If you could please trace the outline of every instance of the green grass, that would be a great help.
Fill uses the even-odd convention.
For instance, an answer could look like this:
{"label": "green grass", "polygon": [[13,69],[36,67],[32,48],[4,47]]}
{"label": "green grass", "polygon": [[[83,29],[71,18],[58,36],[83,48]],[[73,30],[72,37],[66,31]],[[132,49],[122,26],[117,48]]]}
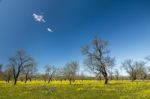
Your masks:
{"label": "green grass", "polygon": [[71,85],[67,84],[70,82],[66,81],[61,82],[59,81],[54,81],[49,84],[46,83],[42,81],[35,81],[29,82],[26,84],[22,82],[18,82],[16,86],[14,86],[11,82],[10,84],[6,83],[3,81],[0,82],[0,99],[150,99],[150,82],[148,81],[137,81],[133,82],[129,81],[110,81],[108,85],[104,85],[102,81],[96,81],[92,80],[94,81],[77,81]]}

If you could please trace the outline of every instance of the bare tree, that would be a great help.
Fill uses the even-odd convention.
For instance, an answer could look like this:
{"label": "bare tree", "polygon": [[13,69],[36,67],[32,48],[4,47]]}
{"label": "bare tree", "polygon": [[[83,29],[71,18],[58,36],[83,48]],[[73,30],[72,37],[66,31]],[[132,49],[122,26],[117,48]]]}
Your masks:
{"label": "bare tree", "polygon": [[32,59],[31,57],[30,62],[27,62],[29,63],[25,65],[23,70],[23,74],[25,74],[25,84],[28,80],[28,78],[31,82],[32,75],[37,71],[36,65],[37,66],[33,58]]}
{"label": "bare tree", "polygon": [[[148,64],[143,73],[145,77],[143,78],[148,78],[146,77],[150,78],[150,68],[149,64]],[[149,55],[145,57],[146,63],[149,63],[150,61],[150,55]]]}
{"label": "bare tree", "polygon": [[117,81],[119,78],[119,73],[118,69],[115,69],[115,73],[114,71],[116,79]]}
{"label": "bare tree", "polygon": [[48,83],[50,83],[50,80],[51,82],[55,74],[57,69],[56,68],[55,66],[50,65],[46,65],[45,68],[45,73],[48,78]]}
{"label": "bare tree", "polygon": [[0,64],[0,72],[2,72],[2,70],[3,64]]}
{"label": "bare tree", "polygon": [[3,64],[0,64],[0,79],[2,79],[3,74],[2,70]]}
{"label": "bare tree", "polygon": [[41,79],[44,80],[45,83],[47,79],[47,75],[45,74],[41,74]]}
{"label": "bare tree", "polygon": [[7,67],[4,72],[4,79],[9,83],[12,78],[13,71],[11,67],[7,66]]}
{"label": "bare tree", "polygon": [[61,82],[66,79],[64,73],[64,67],[60,67],[62,68],[57,68],[57,70],[55,76],[56,79],[61,81]]}
{"label": "bare tree", "polygon": [[110,57],[109,53],[111,52],[107,49],[107,43],[108,45],[107,41],[102,40],[97,38],[98,37],[95,37],[92,42],[92,46],[91,48],[87,45],[82,47],[82,53],[87,57],[85,61],[86,65],[89,69],[95,73],[101,73],[103,76],[105,80],[104,84],[107,84],[108,82],[108,71],[111,66],[111,69],[114,65],[115,58]]}
{"label": "bare tree", "polygon": [[129,59],[130,60],[125,60],[122,64],[122,66],[126,71],[129,75],[132,81],[136,80],[141,73],[141,72],[143,69],[145,65],[145,62],[141,61],[138,62],[138,61],[133,62],[133,61]]}
{"label": "bare tree", "polygon": [[102,74],[101,73],[97,73],[96,75],[96,79],[97,79],[101,81],[102,79]]}
{"label": "bare tree", "polygon": [[65,64],[67,65],[65,65],[63,73],[65,77],[69,80],[70,86],[71,84],[73,79],[75,82],[75,77],[79,67],[79,63],[76,61],[72,61],[67,63]]}
{"label": "bare tree", "polygon": [[14,81],[14,85],[16,85],[18,78],[21,72],[23,71],[24,67],[32,64],[33,58],[30,56],[26,55],[25,51],[22,49],[18,50],[17,52],[13,57],[9,58],[9,65],[12,69]]}
{"label": "bare tree", "polygon": [[112,69],[111,67],[108,71],[109,79],[112,80],[113,80],[113,74],[114,74]]}
{"label": "bare tree", "polygon": [[143,80],[145,80],[148,76],[148,68],[146,67],[141,67],[139,71],[139,78]]}
{"label": "bare tree", "polygon": [[85,76],[83,71],[82,70],[80,77],[80,78],[82,81],[85,80]]}

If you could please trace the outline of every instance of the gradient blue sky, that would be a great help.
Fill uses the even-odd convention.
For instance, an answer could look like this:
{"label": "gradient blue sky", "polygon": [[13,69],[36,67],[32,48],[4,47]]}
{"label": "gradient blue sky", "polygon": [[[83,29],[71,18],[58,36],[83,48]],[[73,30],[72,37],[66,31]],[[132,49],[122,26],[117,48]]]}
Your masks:
{"label": "gradient blue sky", "polygon": [[[0,63],[6,64],[10,56],[14,55],[17,49],[23,48],[37,60],[38,64],[39,71],[42,71],[45,64],[53,64],[57,66],[63,66],[67,61],[72,60],[78,60],[82,66],[82,63],[84,58],[81,53],[80,47],[85,44],[89,44],[92,38],[96,35],[104,39],[109,41],[109,47],[111,50],[111,55],[116,57],[116,66],[119,66],[122,61],[129,58],[140,60],[146,56],[150,54],[150,0],[1,0],[0,5]],[[39,14],[44,16],[45,23],[35,21],[33,17],[33,13]],[[48,32],[45,28],[50,27],[54,32]]]}

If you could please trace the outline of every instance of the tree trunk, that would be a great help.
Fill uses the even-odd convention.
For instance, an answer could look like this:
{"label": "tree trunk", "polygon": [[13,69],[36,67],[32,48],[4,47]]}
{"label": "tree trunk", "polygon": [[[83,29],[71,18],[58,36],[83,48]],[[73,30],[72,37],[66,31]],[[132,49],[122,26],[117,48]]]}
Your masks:
{"label": "tree trunk", "polygon": [[106,70],[104,69],[102,73],[105,81],[104,80],[104,84],[108,84],[108,76]]}
{"label": "tree trunk", "polygon": [[48,82],[49,84],[52,79],[52,74],[49,78]]}
{"label": "tree trunk", "polygon": [[108,77],[106,71],[104,74],[104,81],[105,79],[104,84],[108,84]]}
{"label": "tree trunk", "polygon": [[16,75],[15,71],[14,69],[13,76],[14,74],[14,78],[15,82],[14,80],[14,85],[16,85],[20,72],[20,67],[21,69],[22,64],[18,67],[18,71]]}
{"label": "tree trunk", "polygon": [[8,75],[7,83],[8,82],[9,84],[10,79],[10,75]]}
{"label": "tree trunk", "polygon": [[132,78],[132,82],[136,80],[138,78],[134,75]]}
{"label": "tree trunk", "polygon": [[105,81],[104,84],[108,84],[108,78],[106,77],[104,77]]}
{"label": "tree trunk", "polygon": [[119,76],[118,77],[117,75],[116,80],[119,80]]}
{"label": "tree trunk", "polygon": [[16,85],[19,75],[19,71],[16,76],[14,74],[14,85]]}
{"label": "tree trunk", "polygon": [[16,85],[17,81],[17,77],[15,77],[14,81],[14,85]]}
{"label": "tree trunk", "polygon": [[99,78],[100,82],[102,79],[102,77],[100,75]]}
{"label": "tree trunk", "polygon": [[69,79],[69,82],[71,86],[71,79]]}
{"label": "tree trunk", "polygon": [[50,79],[49,78],[48,83],[50,83]]}
{"label": "tree trunk", "polygon": [[27,83],[28,78],[28,74],[26,74],[25,79],[25,83]]}
{"label": "tree trunk", "polygon": [[136,78],[132,78],[132,82],[136,80]]}
{"label": "tree trunk", "polygon": [[75,79],[73,79],[73,83],[75,83]]}
{"label": "tree trunk", "polygon": [[29,77],[30,83],[32,81],[31,77]]}

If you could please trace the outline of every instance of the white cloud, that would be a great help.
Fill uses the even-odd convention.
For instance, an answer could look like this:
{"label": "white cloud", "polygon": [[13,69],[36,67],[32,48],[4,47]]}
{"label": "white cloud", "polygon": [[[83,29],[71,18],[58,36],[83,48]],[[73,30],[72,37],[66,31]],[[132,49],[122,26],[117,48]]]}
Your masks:
{"label": "white cloud", "polygon": [[[34,21],[41,22],[45,23],[47,21],[44,20],[44,16],[42,15],[40,15],[33,13],[33,18],[36,20]],[[45,29],[49,32],[53,32],[51,28],[50,29],[49,27]]]}
{"label": "white cloud", "polygon": [[45,21],[43,16],[42,15],[38,15],[34,13],[33,12],[33,16],[36,21],[45,23],[47,21]]}
{"label": "white cloud", "polygon": [[48,33],[49,32],[53,32],[51,28],[47,28]]}

